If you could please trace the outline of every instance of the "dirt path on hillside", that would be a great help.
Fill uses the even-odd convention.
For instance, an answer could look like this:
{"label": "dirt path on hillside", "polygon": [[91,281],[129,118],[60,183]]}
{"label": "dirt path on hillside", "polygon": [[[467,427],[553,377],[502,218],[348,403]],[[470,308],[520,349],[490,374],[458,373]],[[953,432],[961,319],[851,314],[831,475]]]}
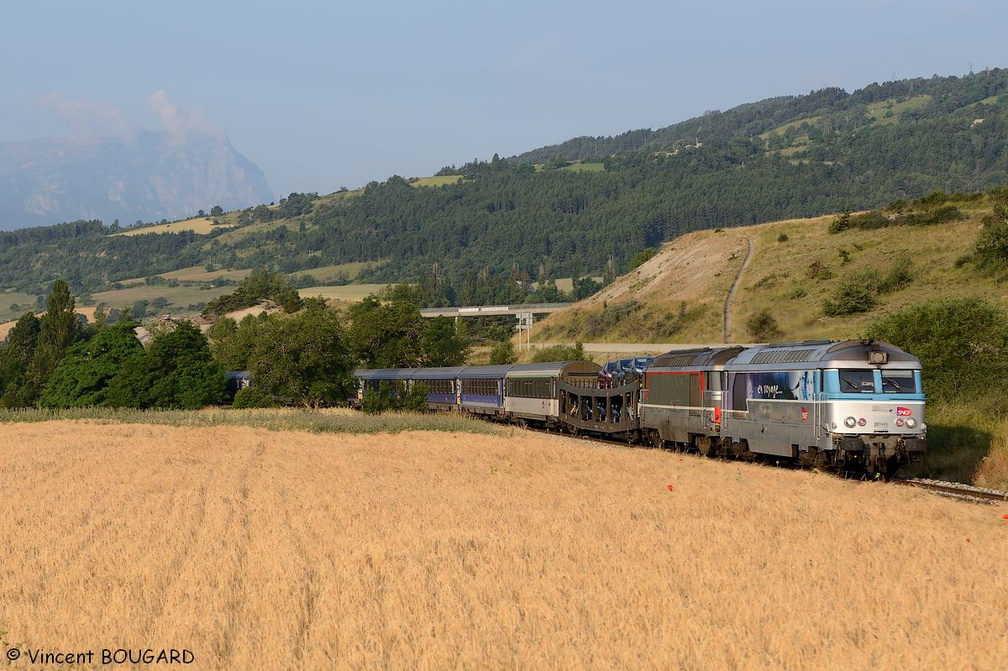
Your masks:
{"label": "dirt path on hillside", "polygon": [[731,305],[735,292],[741,281],[743,275],[751,260],[754,249],[753,239],[747,235],[746,239],[747,245],[747,253],[742,265],[739,270],[726,298],[724,308],[724,343],[731,343],[731,321],[730,317]]}

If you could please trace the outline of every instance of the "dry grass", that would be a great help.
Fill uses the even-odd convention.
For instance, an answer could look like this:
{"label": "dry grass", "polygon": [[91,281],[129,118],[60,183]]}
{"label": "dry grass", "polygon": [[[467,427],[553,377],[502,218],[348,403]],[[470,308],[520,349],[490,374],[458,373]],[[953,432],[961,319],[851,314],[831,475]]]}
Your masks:
{"label": "dry grass", "polygon": [[197,668],[756,668],[1001,668],[1008,657],[1008,526],[1002,518],[1008,509],[964,504],[879,484],[840,481],[811,473],[711,461],[673,454],[605,447],[521,432],[498,436],[415,433],[339,436],[230,427],[191,428],[63,422],[7,425],[0,469],[6,539],[0,551],[0,626],[9,645],[54,650],[99,650],[103,647],[185,647],[195,652]]}
{"label": "dry grass", "polygon": [[381,292],[387,285],[383,284],[348,284],[337,286],[314,286],[297,289],[301,298],[318,297],[334,300],[353,301],[359,301],[371,295]]}
{"label": "dry grass", "polygon": [[[730,305],[731,342],[752,342],[745,323],[754,315],[767,309],[779,325],[779,340],[814,338],[848,339],[862,337],[870,324],[880,316],[918,302],[939,297],[981,297],[1002,309],[1008,306],[1008,293],[996,278],[979,274],[971,265],[956,268],[956,260],[972,251],[985,210],[972,210],[964,221],[924,227],[897,226],[874,230],[850,230],[834,235],[827,233],[834,216],[785,221],[714,231],[696,231],[665,244],[659,254],[590,298],[565,311],[553,313],[536,325],[541,340],[630,341],[634,335],[643,342],[655,341],[654,330],[626,319],[601,335],[585,332],[586,318],[634,300],[642,304],[649,322],[685,309],[681,330],[663,340],[670,343],[719,343],[724,341],[724,304],[745,257],[748,239],[753,245],[753,255]],[[910,259],[912,280],[904,289],[880,295],[878,306],[868,313],[825,318],[823,307],[826,300],[834,298],[846,278],[870,270],[884,277],[899,259]],[[826,265],[828,273],[811,278],[812,264]]]}
{"label": "dry grass", "polygon": [[227,224],[215,225],[212,217],[196,217],[190,219],[181,221],[137,228],[127,230],[113,235],[120,236],[131,236],[149,234],[174,233],[185,231],[190,231],[203,235],[208,234],[214,230],[220,228],[227,228]]}

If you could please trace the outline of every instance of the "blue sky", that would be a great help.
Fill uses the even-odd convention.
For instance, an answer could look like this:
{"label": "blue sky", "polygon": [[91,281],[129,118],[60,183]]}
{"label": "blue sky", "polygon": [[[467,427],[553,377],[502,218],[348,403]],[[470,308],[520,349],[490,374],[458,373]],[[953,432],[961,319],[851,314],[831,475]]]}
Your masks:
{"label": "blue sky", "polygon": [[394,175],[427,176],[445,165],[514,154],[581,135],[611,135],[638,128],[660,128],[704,113],[779,95],[798,95],[830,85],[852,91],[876,81],[935,75],[961,75],[988,67],[1008,67],[1004,30],[1008,23],[1008,3],[1003,0],[890,0],[717,2],[555,0],[491,2],[443,0],[354,3],[293,0],[284,3],[174,0],[170,2],[34,0],[5,7],[0,53],[3,93],[0,97],[0,142],[48,136],[111,135],[142,129],[201,127],[225,132],[236,149],[263,169],[275,194],[355,188]]}

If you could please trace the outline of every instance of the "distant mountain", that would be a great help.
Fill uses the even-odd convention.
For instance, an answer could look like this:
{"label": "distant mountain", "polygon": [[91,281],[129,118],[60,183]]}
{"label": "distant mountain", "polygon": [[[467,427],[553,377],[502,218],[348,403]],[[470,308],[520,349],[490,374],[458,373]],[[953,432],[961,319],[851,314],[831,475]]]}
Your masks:
{"label": "distant mountain", "polygon": [[39,139],[13,143],[0,143],[0,231],[67,221],[99,219],[109,224],[118,219],[123,225],[141,221],[176,220],[219,205],[227,210],[273,201],[263,171],[235,150],[227,139],[219,135],[190,133],[183,137],[163,132],[143,131],[129,138]]}

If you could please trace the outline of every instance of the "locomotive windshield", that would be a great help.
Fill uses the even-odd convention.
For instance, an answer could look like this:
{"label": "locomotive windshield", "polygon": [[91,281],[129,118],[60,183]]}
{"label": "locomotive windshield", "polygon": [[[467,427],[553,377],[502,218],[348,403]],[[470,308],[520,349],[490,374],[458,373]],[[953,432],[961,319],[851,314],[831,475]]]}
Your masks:
{"label": "locomotive windshield", "polygon": [[882,381],[883,393],[917,393],[917,387],[913,371],[909,370],[882,370]]}
{"label": "locomotive windshield", "polygon": [[875,382],[873,370],[844,369],[839,371],[840,383],[840,391],[843,393],[875,393]]}

